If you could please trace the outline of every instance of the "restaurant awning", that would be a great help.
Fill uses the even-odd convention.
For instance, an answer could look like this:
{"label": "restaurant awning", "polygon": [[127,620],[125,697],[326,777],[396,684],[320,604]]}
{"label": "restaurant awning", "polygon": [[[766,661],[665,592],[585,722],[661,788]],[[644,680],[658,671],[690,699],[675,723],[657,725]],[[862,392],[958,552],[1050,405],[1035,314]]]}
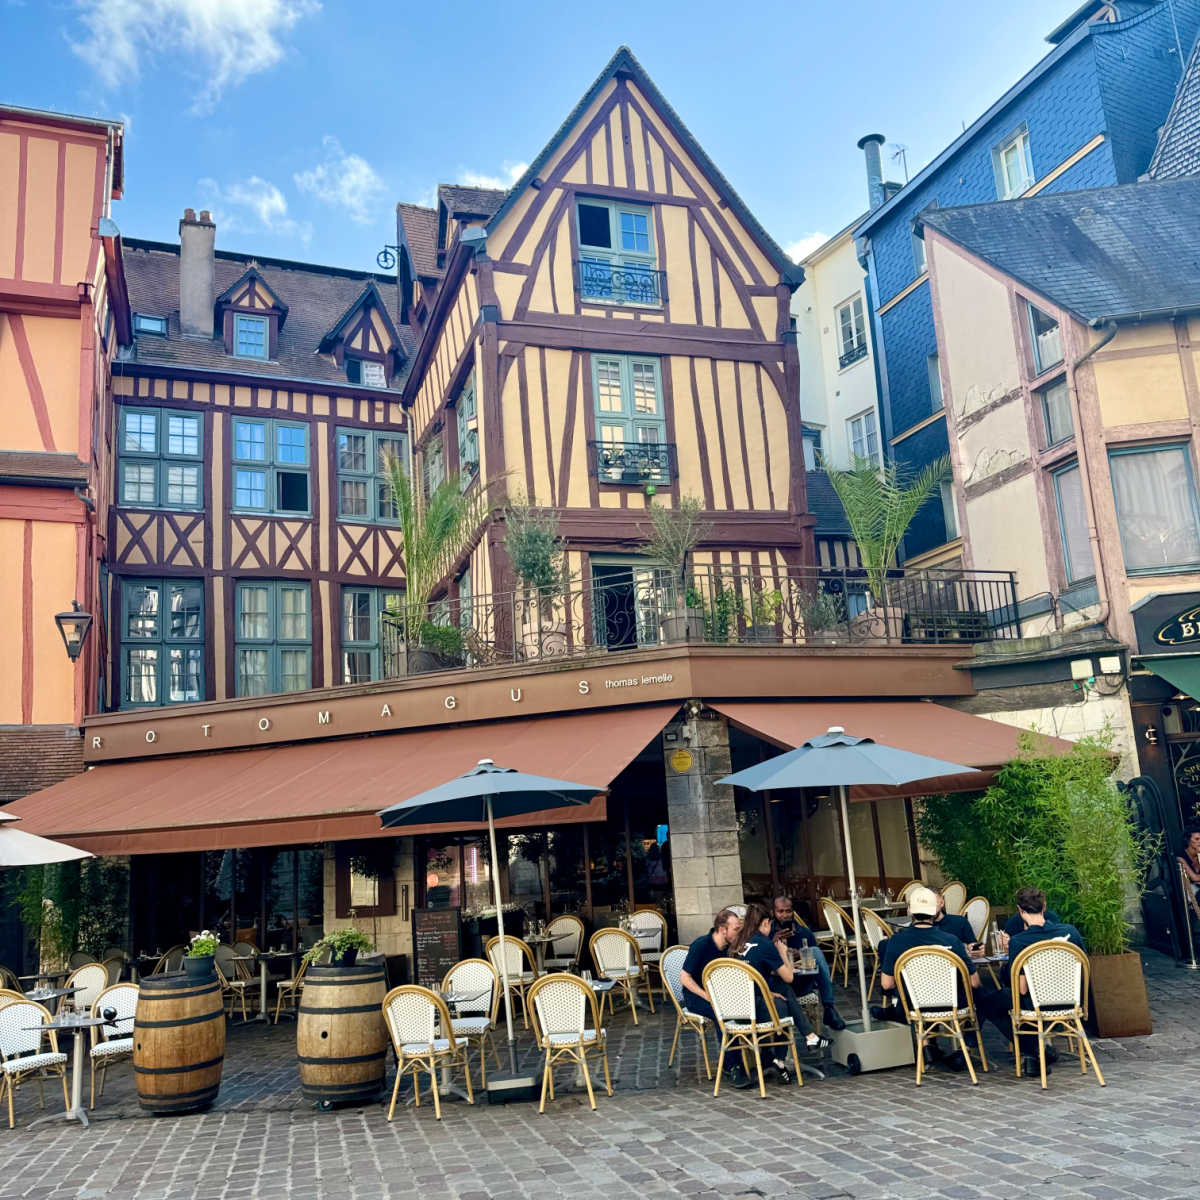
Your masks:
{"label": "restaurant awning", "polygon": [[[232,849],[397,835],[381,828],[377,811],[464,772],[484,756],[518,769],[559,777],[611,782],[660,732],[678,710],[673,703],[419,730],[371,736],[105,764],[15,802],[6,810],[22,817],[26,831],[64,839],[71,844],[104,855]],[[601,795],[587,805],[497,822],[498,827],[543,827],[605,819],[605,798]],[[405,835],[483,828],[476,825],[407,826]]]}
{"label": "restaurant awning", "polygon": [[1134,661],[1138,665],[1158,676],[1186,696],[1200,700],[1200,655],[1191,654],[1138,655]]}
{"label": "restaurant awning", "polygon": [[[851,800],[866,800],[972,790],[988,785],[999,768],[1017,756],[1023,729],[926,701],[826,701],[713,703],[736,726],[782,748],[794,748],[834,726],[842,726],[847,733],[901,749],[970,766],[988,773],[986,780],[975,774],[946,777],[932,786],[919,783],[902,788],[851,788]],[[1071,742],[1039,733],[1035,743],[1040,752],[1052,754],[1068,752]]]}

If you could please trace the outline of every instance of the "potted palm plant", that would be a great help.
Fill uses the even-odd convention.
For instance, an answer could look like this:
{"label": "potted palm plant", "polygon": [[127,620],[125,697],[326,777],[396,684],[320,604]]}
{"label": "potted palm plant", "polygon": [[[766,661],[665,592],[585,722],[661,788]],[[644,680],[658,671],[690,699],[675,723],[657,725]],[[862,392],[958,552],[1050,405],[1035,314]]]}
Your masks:
{"label": "potted palm plant", "polygon": [[663,642],[681,642],[689,639],[698,640],[704,636],[704,610],[689,607],[688,596],[698,592],[694,580],[691,587],[686,586],[689,559],[696,546],[712,533],[712,524],[703,518],[703,502],[697,498],[684,495],[673,508],[651,503],[649,509],[650,525],[642,527],[648,557],[662,573],[666,583],[664,601],[659,613],[661,635]]}
{"label": "potted palm plant", "polygon": [[398,672],[412,674],[458,665],[462,642],[461,630],[446,621],[439,620],[429,604],[434,591],[469,545],[489,509],[490,495],[487,486],[462,491],[458,475],[449,476],[426,496],[412,484],[405,464],[396,455],[388,455],[385,461],[387,477],[401,525],[403,567],[406,587],[397,612],[389,612],[388,618],[398,629],[403,649],[396,655]]}
{"label": "potted palm plant", "polygon": [[568,589],[566,543],[558,534],[559,517],[557,510],[535,507],[521,499],[505,511],[505,546],[515,574],[524,587],[518,601],[525,658],[564,653],[567,644],[565,598]]}
{"label": "potted palm plant", "polygon": [[856,460],[855,466],[847,470],[824,465],[831,485],[841,501],[867,577],[873,605],[852,621],[851,632],[860,641],[896,641],[903,636],[904,611],[888,602],[887,575],[893,567],[900,544],[910,524],[920,510],[939,490],[950,473],[949,458],[942,457],[914,474],[894,463],[881,467],[869,460]]}
{"label": "potted palm plant", "polygon": [[776,643],[780,640],[778,624],[783,602],[782,592],[777,588],[767,588],[765,584],[761,583],[750,591],[750,620],[746,628],[746,641],[757,643]]}

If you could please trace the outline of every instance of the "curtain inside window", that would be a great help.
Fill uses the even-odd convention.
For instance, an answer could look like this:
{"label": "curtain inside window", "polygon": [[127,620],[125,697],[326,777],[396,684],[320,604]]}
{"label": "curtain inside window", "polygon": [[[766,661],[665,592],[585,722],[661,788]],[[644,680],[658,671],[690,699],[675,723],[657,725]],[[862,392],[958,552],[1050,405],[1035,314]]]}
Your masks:
{"label": "curtain inside window", "polygon": [[1055,475],[1055,483],[1067,579],[1071,583],[1094,576],[1095,572],[1089,541],[1087,519],[1079,466],[1074,466]]}
{"label": "curtain inside window", "polygon": [[1185,446],[1172,446],[1136,453],[1118,453],[1111,456],[1111,472],[1126,569],[1131,570],[1190,565],[1200,561],[1200,538],[1192,480]]}

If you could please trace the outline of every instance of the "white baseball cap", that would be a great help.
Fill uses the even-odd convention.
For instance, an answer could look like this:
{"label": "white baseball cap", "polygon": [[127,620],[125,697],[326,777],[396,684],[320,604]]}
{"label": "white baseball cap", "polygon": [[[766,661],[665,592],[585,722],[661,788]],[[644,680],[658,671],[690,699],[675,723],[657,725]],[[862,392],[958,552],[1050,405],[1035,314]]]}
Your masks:
{"label": "white baseball cap", "polygon": [[937,915],[938,905],[938,894],[927,887],[920,887],[912,890],[908,897],[908,906],[910,913],[914,916],[921,915],[933,917]]}

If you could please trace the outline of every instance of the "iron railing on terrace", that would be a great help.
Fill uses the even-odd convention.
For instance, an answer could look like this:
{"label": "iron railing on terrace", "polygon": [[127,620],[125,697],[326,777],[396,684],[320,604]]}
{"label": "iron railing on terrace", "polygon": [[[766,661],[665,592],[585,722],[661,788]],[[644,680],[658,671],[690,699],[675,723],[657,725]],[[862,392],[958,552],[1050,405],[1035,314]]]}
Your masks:
{"label": "iron railing on terrace", "polygon": [[675,444],[663,442],[610,442],[594,441],[588,443],[592,469],[601,483],[642,486],[648,483],[667,486],[676,475]]}
{"label": "iron railing on terrace", "polygon": [[666,272],[636,263],[616,263],[594,258],[582,258],[576,262],[578,286],[581,298],[610,302],[654,306],[661,305],[666,298]]}
{"label": "iron railing on terrace", "polygon": [[384,677],[392,678],[434,670],[542,661],[607,651],[624,651],[679,644],[756,646],[872,646],[987,642],[1021,637],[1014,575],[1008,572],[944,569],[890,572],[876,597],[864,571],[817,568],[737,569],[700,566],[689,572],[685,586],[654,567],[596,566],[594,580],[570,579],[563,588],[544,593],[528,590],[433,602],[425,613],[408,614],[413,634],[406,636],[405,615],[383,617],[381,635]]}

